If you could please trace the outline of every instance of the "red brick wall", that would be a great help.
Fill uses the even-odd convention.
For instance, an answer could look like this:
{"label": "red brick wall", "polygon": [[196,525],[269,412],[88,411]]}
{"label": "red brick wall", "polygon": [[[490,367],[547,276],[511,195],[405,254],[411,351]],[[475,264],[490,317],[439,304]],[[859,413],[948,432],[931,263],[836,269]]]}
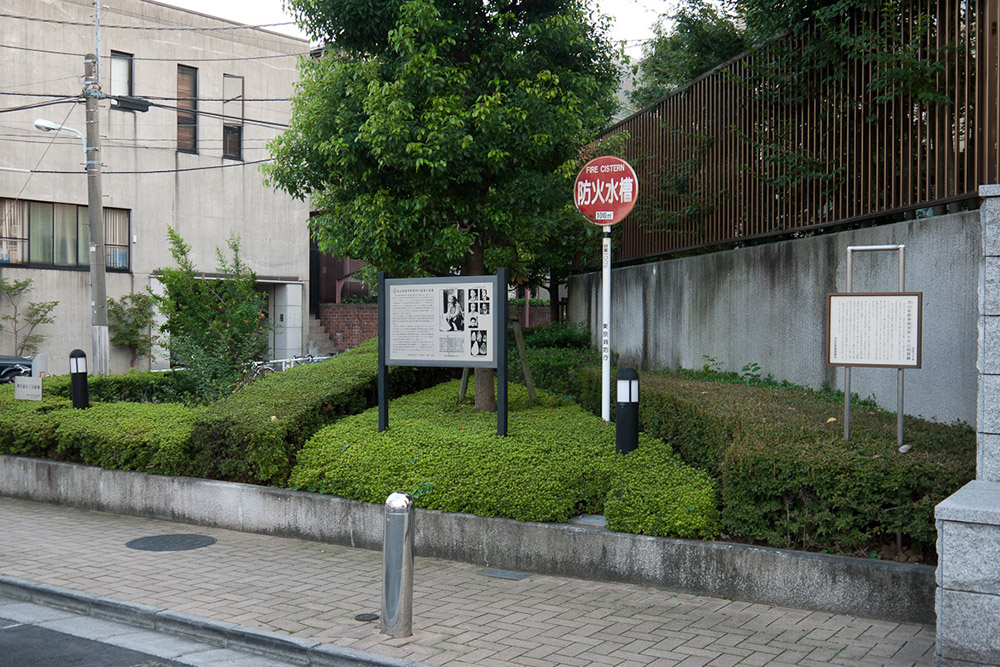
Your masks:
{"label": "red brick wall", "polygon": [[520,323],[522,327],[528,326],[535,327],[551,323],[551,309],[547,306],[532,306],[530,309],[530,322],[526,324],[524,311],[524,307],[522,306],[517,308]]}
{"label": "red brick wall", "polygon": [[319,317],[325,329],[336,347],[337,353],[350,349],[371,338],[377,336],[378,326],[378,309],[377,304],[320,304]]}

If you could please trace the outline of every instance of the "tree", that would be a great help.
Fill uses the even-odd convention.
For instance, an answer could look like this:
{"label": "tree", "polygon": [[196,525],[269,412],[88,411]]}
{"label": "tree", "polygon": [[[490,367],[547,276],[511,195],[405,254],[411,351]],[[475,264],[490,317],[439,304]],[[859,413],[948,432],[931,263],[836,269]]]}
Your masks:
{"label": "tree", "polygon": [[28,302],[26,309],[21,303],[23,296],[30,291],[32,280],[28,279],[9,281],[0,276],[0,305],[4,305],[7,312],[0,315],[0,332],[5,332],[13,337],[12,346],[13,354],[17,356],[31,355],[37,352],[39,346],[44,339],[44,335],[34,333],[37,326],[54,322],[51,313],[58,304],[58,301]]}
{"label": "tree", "polygon": [[740,54],[748,48],[747,36],[737,25],[733,18],[704,0],[688,0],[688,2],[666,21],[663,16],[654,27],[654,38],[644,47],[643,56],[636,69],[636,87],[629,94],[630,101],[638,108],[649,106],[674,90],[695,79],[702,74]]}
{"label": "tree", "polygon": [[[310,220],[311,233],[324,253],[361,258],[394,276],[482,274],[531,254],[570,197],[573,173],[565,167],[608,121],[615,106],[616,71],[605,23],[581,0],[290,0],[291,8],[312,37],[327,43],[323,57],[302,62],[289,130],[269,144],[274,161],[264,169],[271,183],[300,198],[311,197],[318,214]],[[492,371],[477,370],[476,403],[480,409],[495,409]]]}
{"label": "tree", "polygon": [[199,276],[189,257],[190,248],[173,228],[167,228],[171,253],[178,267],[160,268],[158,277],[165,289],[165,295],[153,295],[153,299],[166,321],[162,329],[169,334],[169,347],[179,364],[188,370],[203,401],[217,400],[229,394],[251,371],[251,362],[261,359],[267,351],[267,335],[270,327],[265,318],[265,295],[255,290],[256,276],[239,257],[239,239],[233,237],[226,243],[233,257],[228,262],[217,248],[217,271],[221,278],[204,278]]}
{"label": "tree", "polygon": [[137,358],[150,354],[154,340],[152,333],[155,305],[151,296],[142,293],[126,294],[118,300],[108,299],[108,306],[110,341],[113,346],[129,349],[130,355],[130,368],[134,368]]}

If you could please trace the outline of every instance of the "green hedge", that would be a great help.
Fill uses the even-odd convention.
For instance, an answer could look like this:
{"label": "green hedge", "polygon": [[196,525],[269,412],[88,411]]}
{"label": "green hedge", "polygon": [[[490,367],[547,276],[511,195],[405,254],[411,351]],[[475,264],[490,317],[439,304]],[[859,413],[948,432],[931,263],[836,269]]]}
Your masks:
{"label": "green hedge", "polygon": [[[258,379],[231,396],[207,406],[198,418],[192,440],[193,472],[199,476],[249,483],[284,485],[295,461],[296,452],[317,429],[343,416],[359,412],[375,404],[377,399],[377,341],[372,339],[325,362],[303,365]],[[453,373],[453,369],[417,369],[393,366],[389,372],[391,394],[401,394],[437,382]]]}
{"label": "green hedge", "polygon": [[52,415],[71,407],[71,402],[62,397],[43,394],[43,401],[15,400],[13,384],[0,385],[0,454],[39,457],[50,457],[55,450],[56,444],[55,432],[58,422]]}
{"label": "green hedge", "polygon": [[852,411],[852,440],[843,441],[842,397],[834,393],[791,388],[771,388],[691,380],[668,374],[643,374],[640,384],[642,430],[671,443],[684,460],[705,470],[720,479],[721,520],[724,530],[734,535],[773,546],[806,549],[827,549],[843,553],[861,552],[896,540],[897,530],[910,548],[931,549],[936,541],[933,507],[975,476],[976,436],[968,426],[939,424],[907,416],[904,421],[905,441],[914,447],[908,454],[898,452],[895,415],[866,405],[856,405]]}
{"label": "green hedge", "polygon": [[[185,371],[167,371],[165,372],[140,372],[121,375],[88,376],[88,385],[89,399],[91,403],[107,403],[120,401],[136,403],[154,403],[187,402],[193,397],[193,383]],[[45,392],[54,395],[71,398],[70,375],[47,377],[44,381]]]}
{"label": "green hedge", "polygon": [[192,409],[179,404],[118,403],[96,404],[85,410],[64,409],[58,413],[59,424],[55,431],[56,451],[67,459],[108,469],[130,470],[155,474],[182,475],[189,473],[191,456],[189,448],[192,434],[201,408]]}
{"label": "green hedge", "polygon": [[[653,478],[651,490],[633,486],[651,461],[637,456],[620,457],[615,453],[613,429],[574,405],[541,394],[539,404],[529,404],[525,388],[511,386],[508,437],[496,436],[496,414],[478,412],[468,400],[456,406],[458,383],[452,382],[396,400],[390,407],[390,429],[378,435],[376,410],[344,419],[318,432],[301,451],[291,482],[299,488],[316,490],[362,501],[380,503],[393,491],[409,491],[419,507],[528,521],[565,521],[577,513],[603,513],[610,492],[619,509],[610,527],[627,525],[671,535],[711,534],[715,520],[714,484],[669,454],[669,447],[642,435],[640,447],[660,453],[655,465],[663,474]],[[670,525],[651,525],[646,520],[629,516],[634,510],[622,501],[637,494],[649,497],[641,510],[648,513],[658,501],[672,518]]]}

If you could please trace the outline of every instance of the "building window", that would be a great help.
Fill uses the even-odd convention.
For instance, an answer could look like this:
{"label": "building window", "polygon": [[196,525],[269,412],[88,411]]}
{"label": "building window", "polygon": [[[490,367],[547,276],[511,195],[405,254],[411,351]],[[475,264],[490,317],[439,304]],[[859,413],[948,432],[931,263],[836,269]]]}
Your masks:
{"label": "building window", "polygon": [[[89,228],[88,207],[68,204],[0,199],[0,263],[41,265],[61,267],[89,266]],[[105,232],[105,262],[108,269],[129,270],[129,244],[130,212],[124,209],[104,208]]]}
{"label": "building window", "polygon": [[244,77],[225,74],[223,82],[224,99],[223,104],[223,158],[242,159],[242,141],[244,118]]}
{"label": "building window", "polygon": [[178,65],[177,72],[177,151],[197,153],[197,69],[188,66]]}
{"label": "building window", "polygon": [[111,51],[111,73],[110,96],[133,96],[133,55],[121,52]]}

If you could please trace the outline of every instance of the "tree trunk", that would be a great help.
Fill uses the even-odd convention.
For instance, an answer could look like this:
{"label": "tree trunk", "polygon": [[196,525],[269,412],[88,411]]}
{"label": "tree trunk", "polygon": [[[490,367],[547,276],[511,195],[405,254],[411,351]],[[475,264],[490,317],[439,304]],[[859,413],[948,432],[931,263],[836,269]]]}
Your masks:
{"label": "tree trunk", "polygon": [[[475,368],[475,404],[478,411],[496,412],[497,408],[494,384],[495,371],[491,368]],[[481,240],[477,239],[470,248],[470,254],[462,268],[462,276],[468,276],[482,275],[485,273],[484,250]],[[502,286],[503,293],[495,295],[495,299],[506,299],[506,286]],[[496,354],[506,354],[506,350],[498,350]],[[500,326],[506,326],[505,322]]]}

